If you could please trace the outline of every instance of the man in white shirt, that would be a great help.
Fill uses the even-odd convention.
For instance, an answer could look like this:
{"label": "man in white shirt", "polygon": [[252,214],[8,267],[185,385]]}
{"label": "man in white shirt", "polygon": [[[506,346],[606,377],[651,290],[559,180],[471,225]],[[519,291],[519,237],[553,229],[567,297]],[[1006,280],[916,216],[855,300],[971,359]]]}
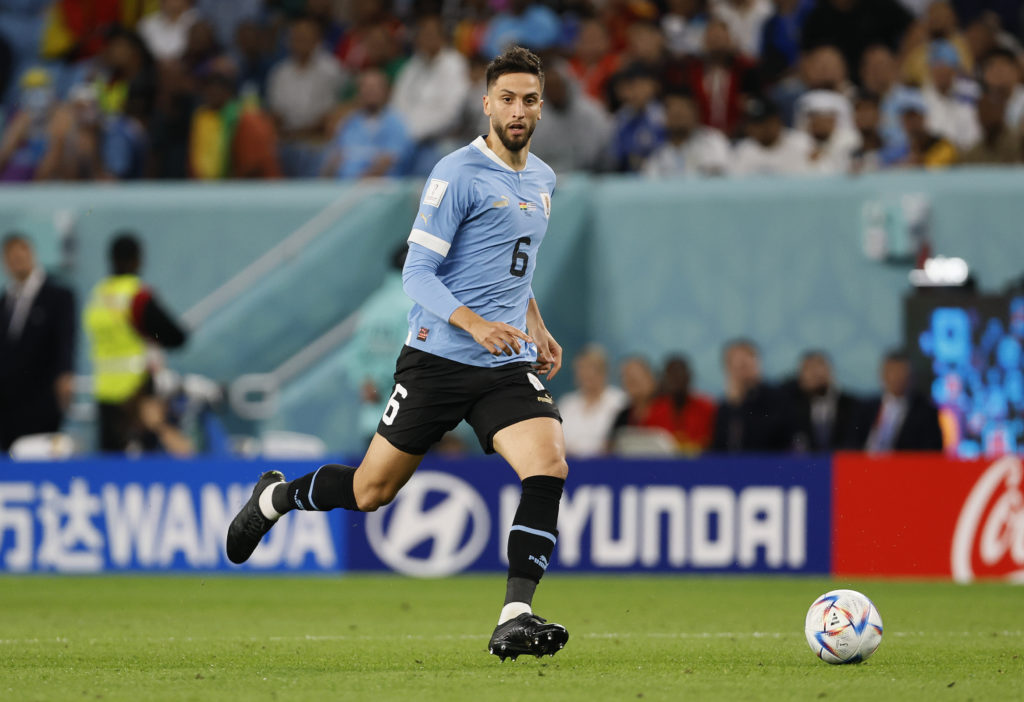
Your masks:
{"label": "man in white shirt", "polygon": [[741,176],[754,175],[803,174],[809,172],[811,163],[810,157],[814,147],[812,139],[805,133],[783,127],[776,105],[764,98],[751,98],[745,108],[747,138],[740,141],[734,151],[733,174]]}
{"label": "man in white shirt", "polygon": [[728,169],[731,156],[731,147],[725,136],[717,129],[700,125],[698,108],[692,96],[686,93],[674,92],[666,95],[664,99],[667,141],[647,159],[644,165],[644,173],[651,177],[696,176],[713,176],[725,174]]}
{"label": "man in white shirt", "polygon": [[426,15],[417,20],[415,36],[415,52],[398,74],[392,91],[391,104],[403,119],[411,138],[418,143],[448,136],[457,125],[469,85],[468,65],[463,55],[448,45],[440,16]]}
{"label": "man in white shirt", "polygon": [[762,27],[774,12],[773,4],[768,0],[711,0],[710,5],[713,14],[724,21],[729,26],[730,34],[735,38],[737,47],[742,53],[752,58],[756,58],[760,55]]}
{"label": "man in white shirt", "polygon": [[929,80],[921,90],[926,106],[926,123],[930,131],[949,140],[960,150],[967,150],[976,144],[982,136],[973,99],[977,91],[972,81],[958,81],[958,73],[961,68],[960,57],[954,45],[945,40],[931,42],[929,49]]}
{"label": "man in white shirt", "polygon": [[308,18],[301,17],[294,20],[289,28],[289,56],[274,66],[269,75],[267,93],[268,105],[284,139],[293,138],[325,139],[328,135],[328,118],[336,104],[338,93],[346,79],[339,61],[321,47],[321,30],[316,22]]}
{"label": "man in white shirt", "polygon": [[577,390],[560,398],[559,403],[567,455],[583,458],[601,455],[606,452],[606,442],[616,417],[626,404],[627,399],[623,390],[607,384],[608,364],[606,354],[600,346],[590,345],[578,354],[573,365]]}

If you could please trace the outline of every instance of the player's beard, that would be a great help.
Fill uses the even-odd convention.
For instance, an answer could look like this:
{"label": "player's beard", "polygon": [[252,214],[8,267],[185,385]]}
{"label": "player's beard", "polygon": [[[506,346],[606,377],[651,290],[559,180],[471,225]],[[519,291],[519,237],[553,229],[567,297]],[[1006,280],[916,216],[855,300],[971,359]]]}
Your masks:
{"label": "player's beard", "polygon": [[514,137],[508,134],[507,128],[492,120],[492,127],[504,147],[510,152],[517,152],[526,147],[529,142],[536,127],[536,122],[529,124],[524,120],[523,123],[526,128],[522,135]]}

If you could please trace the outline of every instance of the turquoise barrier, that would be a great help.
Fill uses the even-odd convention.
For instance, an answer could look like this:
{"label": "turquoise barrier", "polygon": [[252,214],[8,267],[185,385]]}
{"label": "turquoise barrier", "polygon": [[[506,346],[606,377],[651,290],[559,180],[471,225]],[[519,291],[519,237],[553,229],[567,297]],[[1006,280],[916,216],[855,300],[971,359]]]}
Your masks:
{"label": "turquoise barrier", "polygon": [[[730,337],[746,335],[762,344],[766,376],[779,377],[793,371],[799,352],[812,347],[832,352],[841,384],[858,392],[874,389],[880,352],[902,341],[902,296],[908,292],[908,265],[878,262],[865,255],[865,237],[879,227],[897,249],[905,247],[909,227],[923,223],[935,253],[965,258],[984,290],[1000,290],[1024,272],[1024,238],[1018,228],[1024,217],[1024,170],[972,169],[935,173],[890,173],[851,178],[651,181],[618,177],[563,176],[555,193],[551,225],[533,284],[546,318],[570,356],[589,340],[603,342],[614,358],[640,352],[658,363],[669,353],[684,351],[693,358],[697,388],[716,396],[722,389],[719,348]],[[36,238],[42,259],[72,283],[82,299],[105,270],[105,244],[113,230],[134,228],[147,246],[146,276],[172,308],[183,313],[340,200],[355,203],[305,247],[279,263],[240,296],[215,309],[202,321],[187,352],[170,357],[170,365],[227,381],[244,372],[268,372],[350,313],[382,282],[390,248],[403,237],[413,220],[420,181],[354,185],[331,182],[15,187],[0,188],[0,232],[17,226]],[[353,421],[357,399],[328,368],[334,361],[330,354],[294,379],[295,390],[285,388],[272,426],[300,431],[314,426],[334,451],[349,451],[357,445]],[[552,383],[556,396],[572,387],[570,371]],[[318,388],[327,401],[311,403],[302,388]]]}

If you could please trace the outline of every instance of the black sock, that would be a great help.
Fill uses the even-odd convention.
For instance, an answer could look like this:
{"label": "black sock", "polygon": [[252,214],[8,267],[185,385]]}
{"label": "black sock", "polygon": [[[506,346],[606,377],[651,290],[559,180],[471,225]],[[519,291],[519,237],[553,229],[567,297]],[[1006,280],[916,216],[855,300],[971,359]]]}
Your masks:
{"label": "black sock", "polygon": [[548,566],[557,538],[557,520],[560,500],[565,480],[550,476],[534,476],[522,480],[522,496],[509,534],[507,551],[509,563],[508,580],[505,604],[515,601],[531,603],[536,586]]}
{"label": "black sock", "polygon": [[282,514],[293,509],[315,511],[325,511],[339,507],[350,510],[358,511],[354,494],[353,483],[356,468],[334,464],[326,464],[315,471],[285,484],[285,489],[276,489],[272,495],[272,502],[274,510]]}

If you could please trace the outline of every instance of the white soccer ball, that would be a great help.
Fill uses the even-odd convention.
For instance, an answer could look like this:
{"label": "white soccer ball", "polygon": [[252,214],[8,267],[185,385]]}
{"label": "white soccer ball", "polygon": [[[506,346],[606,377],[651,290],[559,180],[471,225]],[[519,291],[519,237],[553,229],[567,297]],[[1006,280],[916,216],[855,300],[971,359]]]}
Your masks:
{"label": "white soccer ball", "polygon": [[828,592],[816,599],[808,611],[805,622],[805,633],[809,646],[820,659],[831,664],[859,663],[870,657],[880,644],[883,631],[882,620],[875,606],[865,595],[853,590],[841,589]]}

